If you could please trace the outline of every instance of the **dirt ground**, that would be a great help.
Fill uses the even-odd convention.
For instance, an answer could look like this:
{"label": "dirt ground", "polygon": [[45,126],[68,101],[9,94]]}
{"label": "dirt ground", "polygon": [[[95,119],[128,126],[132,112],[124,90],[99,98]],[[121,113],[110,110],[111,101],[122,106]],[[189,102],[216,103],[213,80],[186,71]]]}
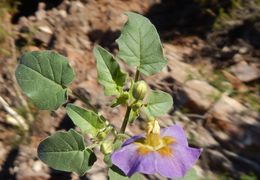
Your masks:
{"label": "dirt ground", "polygon": [[[160,118],[160,125],[164,127],[177,123],[181,124],[187,133],[189,143],[193,146],[203,148],[202,156],[194,168],[199,179],[258,179],[260,175],[260,130],[259,114],[260,44],[260,6],[257,1],[251,0],[235,5],[223,4],[223,11],[231,13],[227,14],[217,10],[214,3],[198,5],[194,0],[99,0],[64,0],[52,1],[30,2],[22,0],[17,12],[5,11],[0,2],[0,104],[0,179],[6,180],[11,179],[27,180],[36,179],[107,179],[105,165],[101,155],[93,168],[83,177],[50,169],[37,158],[37,147],[40,141],[59,130],[67,130],[75,127],[67,115],[64,106],[54,112],[38,110],[26,97],[18,86],[14,76],[14,72],[21,54],[28,51],[49,49],[54,50],[68,57],[70,65],[76,70],[76,78],[70,87],[76,92],[84,97],[118,128],[125,112],[126,107],[110,108],[111,98],[104,96],[102,87],[98,84],[94,58],[92,51],[94,46],[98,44],[114,52],[119,51],[115,40],[120,36],[120,30],[127,19],[123,12],[131,11],[137,12],[149,18],[158,30],[162,41],[165,55],[168,61],[168,66],[160,73],[150,77],[142,76],[152,88],[160,89],[171,94],[174,100],[174,106],[167,116]],[[136,123],[127,129],[128,133],[132,135],[140,133],[144,130],[144,121],[141,117]],[[68,101],[82,106],[81,101],[71,96]],[[163,179],[159,176],[150,176],[145,175],[144,179]],[[126,71],[133,74],[133,69],[129,69],[122,64]]]}

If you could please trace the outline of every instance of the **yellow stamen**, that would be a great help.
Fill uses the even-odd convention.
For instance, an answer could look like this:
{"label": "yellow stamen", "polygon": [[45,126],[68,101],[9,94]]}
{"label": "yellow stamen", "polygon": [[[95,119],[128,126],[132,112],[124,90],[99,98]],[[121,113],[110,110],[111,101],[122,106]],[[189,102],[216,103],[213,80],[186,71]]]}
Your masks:
{"label": "yellow stamen", "polygon": [[159,146],[161,143],[161,141],[160,134],[156,134],[150,133],[151,134],[147,134],[145,141],[145,145],[146,144],[153,147]]}
{"label": "yellow stamen", "polygon": [[148,123],[146,131],[147,132],[146,137],[141,139],[136,142],[135,143],[139,146],[138,151],[139,154],[142,155],[146,155],[151,152],[157,152],[162,156],[171,156],[172,154],[173,153],[171,147],[169,146],[177,141],[172,137],[168,136],[162,137],[160,135],[160,127],[158,123],[158,121],[154,120],[149,122]]}
{"label": "yellow stamen", "polygon": [[155,134],[160,134],[160,127],[158,121],[154,120],[150,121],[149,121],[147,125],[146,132],[148,134],[152,133]]}

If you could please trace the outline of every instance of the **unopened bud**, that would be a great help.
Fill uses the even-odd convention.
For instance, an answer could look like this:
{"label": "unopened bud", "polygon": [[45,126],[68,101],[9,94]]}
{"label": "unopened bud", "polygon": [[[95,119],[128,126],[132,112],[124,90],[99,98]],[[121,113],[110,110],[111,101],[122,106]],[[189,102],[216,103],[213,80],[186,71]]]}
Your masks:
{"label": "unopened bud", "polygon": [[101,152],[104,154],[110,154],[113,150],[113,141],[109,140],[104,140],[106,141],[103,141],[100,147]]}
{"label": "unopened bud", "polygon": [[133,89],[133,97],[138,100],[143,100],[147,92],[148,88],[147,87],[147,83],[146,85],[145,81],[139,81],[135,83]]}
{"label": "unopened bud", "polygon": [[112,126],[107,126],[104,130],[98,133],[97,138],[100,140],[104,139],[111,131],[113,128]]}
{"label": "unopened bud", "polygon": [[142,107],[143,103],[139,101],[137,102],[132,105],[132,109],[135,111],[136,111]]}
{"label": "unopened bud", "polygon": [[123,92],[121,96],[123,99],[128,99],[129,97],[129,93],[127,92]]}

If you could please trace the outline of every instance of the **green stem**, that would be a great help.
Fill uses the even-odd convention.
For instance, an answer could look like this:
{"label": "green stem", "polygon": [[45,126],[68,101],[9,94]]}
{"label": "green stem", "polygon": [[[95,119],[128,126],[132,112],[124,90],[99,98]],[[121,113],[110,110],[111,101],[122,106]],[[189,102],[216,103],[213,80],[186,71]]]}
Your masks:
{"label": "green stem", "polygon": [[134,82],[137,82],[139,79],[140,73],[137,69],[136,72]]}
{"label": "green stem", "polygon": [[76,97],[77,98],[84,103],[86,104],[84,105],[88,106],[86,107],[97,113],[98,112],[94,106],[90,104],[89,100],[85,97],[81,95],[79,94],[81,93],[77,93],[77,92],[70,89],[68,89],[68,93],[72,96]]}
{"label": "green stem", "polygon": [[130,113],[132,108],[129,106],[127,108],[123,122],[119,132],[122,133],[124,133],[128,122]]}
{"label": "green stem", "polygon": [[[129,120],[130,113],[132,109],[131,106],[128,105],[127,108],[124,119],[119,132],[121,133],[125,133],[125,131],[127,124]],[[134,80],[136,83],[139,79],[140,73],[137,69],[136,71]]]}

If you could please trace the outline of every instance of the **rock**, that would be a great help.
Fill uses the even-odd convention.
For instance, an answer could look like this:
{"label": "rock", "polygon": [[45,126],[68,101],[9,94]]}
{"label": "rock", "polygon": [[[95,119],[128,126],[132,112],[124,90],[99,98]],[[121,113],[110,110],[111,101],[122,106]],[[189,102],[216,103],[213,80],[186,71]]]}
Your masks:
{"label": "rock", "polygon": [[1,168],[6,159],[7,156],[10,149],[10,147],[3,144],[4,143],[0,141],[0,171],[1,173]]}
{"label": "rock", "polygon": [[46,11],[44,10],[40,10],[35,13],[37,20],[42,20],[46,18]]}
{"label": "rock", "polygon": [[185,63],[179,61],[175,59],[173,58],[175,57],[171,57],[166,54],[166,58],[168,59],[168,66],[170,70],[170,74],[173,79],[179,83],[181,83],[181,84],[190,79],[194,79],[192,78],[199,79],[200,77],[200,76],[196,69],[189,65]]}
{"label": "rock", "polygon": [[30,16],[28,17],[29,21],[34,22],[38,21],[36,20],[38,19],[34,16]]}
{"label": "rock", "polygon": [[38,32],[36,33],[34,38],[36,39],[34,40],[37,40],[44,44],[44,45],[48,45],[49,41],[50,42],[52,35],[48,34],[44,32]]}
{"label": "rock", "polygon": [[213,106],[212,111],[213,117],[219,120],[220,120],[232,123],[233,124],[248,124],[252,125],[256,123],[256,121],[254,117],[251,117],[248,112],[248,109],[237,101],[225,95],[222,95],[222,96],[217,103]]}
{"label": "rock", "polygon": [[187,55],[193,54],[192,53],[192,49],[187,47],[181,46],[170,44],[165,43],[164,45],[163,43],[163,46],[166,56],[170,56],[170,59],[174,59],[179,61],[183,61],[184,60],[184,56]]}
{"label": "rock", "polygon": [[67,16],[67,12],[64,10],[59,10],[59,13],[62,18],[66,18]]}
{"label": "rock", "polygon": [[190,51],[186,49],[186,50],[180,48],[180,47],[170,44],[164,44],[163,46],[164,48],[165,56],[168,61],[168,68],[170,72],[171,73],[169,73],[172,78],[179,83],[183,84],[186,81],[190,79],[201,79],[201,77],[197,70],[197,69],[186,63],[182,62],[184,58],[184,51],[187,54],[191,53]]}
{"label": "rock", "polygon": [[32,166],[32,170],[35,172],[39,172],[42,171],[43,167],[43,162],[42,162],[39,160],[35,161],[34,161]]}
{"label": "rock", "polygon": [[81,10],[84,9],[84,5],[79,1],[73,1],[70,3],[69,12],[71,14],[75,14]]}
{"label": "rock", "polygon": [[223,70],[222,71],[222,72],[224,76],[232,85],[233,86],[229,88],[232,89],[232,87],[233,87],[239,91],[240,92],[247,92],[248,90],[247,86],[240,81],[240,79],[239,79],[235,76],[230,73],[230,72]]}
{"label": "rock", "polygon": [[44,2],[40,2],[38,5],[38,11],[45,10],[46,4]]}
{"label": "rock", "polygon": [[20,145],[19,148],[19,152],[17,157],[14,163],[14,167],[12,171],[16,174],[16,179],[20,180],[31,179],[48,179],[50,178],[50,174],[48,172],[48,166],[39,160],[34,160],[39,158],[37,158],[36,148],[29,146],[31,145],[25,144],[27,145]]}
{"label": "rock", "polygon": [[53,32],[52,32],[51,28],[46,25],[39,25],[38,27],[38,31],[35,33],[34,38],[35,39],[43,43],[45,44],[43,45],[48,45],[48,44],[50,41],[52,37]]}
{"label": "rock", "polygon": [[249,49],[246,47],[241,47],[239,50],[240,55],[241,54],[245,54],[248,53]]}
{"label": "rock", "polygon": [[221,49],[223,50],[221,51],[226,53],[231,51],[231,49],[227,46],[225,46]]}
{"label": "rock", "polygon": [[256,66],[252,65],[249,64],[244,61],[242,61],[237,64],[230,67],[230,71],[236,75],[240,80],[244,82],[249,82],[258,79],[260,76],[260,72],[258,68]]}
{"label": "rock", "polygon": [[212,136],[205,128],[201,126],[197,126],[196,128],[189,130],[188,135],[189,133],[189,139],[192,139],[195,143],[198,146],[202,148],[208,147],[212,147],[220,145],[218,143]]}
{"label": "rock", "polygon": [[192,108],[190,109],[193,111],[207,111],[211,105],[215,102],[216,96],[217,98],[220,94],[220,92],[215,88],[209,84],[205,81],[199,80],[188,80],[184,85],[183,89],[187,96],[187,105]]}
{"label": "rock", "polygon": [[203,153],[205,154],[203,155],[208,157],[207,161],[209,161],[209,163],[208,163],[212,169],[219,170],[221,169],[224,170],[234,171],[234,168],[232,162],[219,151],[208,149],[206,149]]}
{"label": "rock", "polygon": [[244,147],[243,142],[244,144],[245,135],[248,134],[248,128],[245,127],[252,126],[259,126],[257,120],[256,121],[257,116],[252,112],[251,112],[244,106],[234,99],[233,99],[229,97],[224,94],[219,100],[212,108],[207,122],[207,126],[211,131],[212,132],[214,137],[219,141],[224,142],[229,142],[232,138],[232,143],[225,144],[228,146],[234,146],[240,148]]}
{"label": "rock", "polygon": [[244,57],[240,54],[236,53],[238,54],[236,54],[233,56],[233,60],[237,63],[243,61],[244,61]]}
{"label": "rock", "polygon": [[22,30],[23,27],[26,27],[28,30],[29,25],[30,27],[30,23],[29,19],[23,16],[20,18],[19,17],[19,22],[18,23]]}
{"label": "rock", "polygon": [[38,29],[43,32],[49,34],[53,34],[52,30],[47,26],[39,26]]}

